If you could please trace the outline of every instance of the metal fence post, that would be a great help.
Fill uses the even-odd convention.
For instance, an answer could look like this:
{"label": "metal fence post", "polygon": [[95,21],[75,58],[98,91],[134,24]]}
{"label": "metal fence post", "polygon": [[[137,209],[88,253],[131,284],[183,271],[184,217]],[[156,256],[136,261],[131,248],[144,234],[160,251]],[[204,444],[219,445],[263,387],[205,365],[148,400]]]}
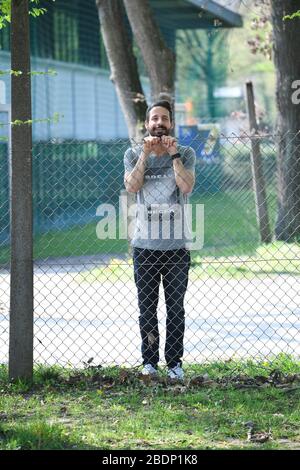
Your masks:
{"label": "metal fence post", "polygon": [[253,85],[251,81],[246,83],[247,106],[250,129],[251,137],[251,146],[252,150],[251,155],[251,164],[256,207],[257,221],[260,233],[261,243],[270,243],[272,239],[272,234],[270,229],[268,213],[267,201],[262,159],[259,140],[256,136],[258,133],[258,128],[255,111],[254,96]]}
{"label": "metal fence post", "polygon": [[[12,125],[11,184],[11,282],[10,301],[9,365],[9,375],[10,379],[22,378],[31,380],[33,371],[33,256],[32,237],[33,233],[32,220],[32,125],[28,124]],[[17,75],[12,74],[12,123],[16,120],[25,121],[31,120],[31,95],[30,60],[28,0],[13,0],[11,8],[11,69],[22,73]]]}

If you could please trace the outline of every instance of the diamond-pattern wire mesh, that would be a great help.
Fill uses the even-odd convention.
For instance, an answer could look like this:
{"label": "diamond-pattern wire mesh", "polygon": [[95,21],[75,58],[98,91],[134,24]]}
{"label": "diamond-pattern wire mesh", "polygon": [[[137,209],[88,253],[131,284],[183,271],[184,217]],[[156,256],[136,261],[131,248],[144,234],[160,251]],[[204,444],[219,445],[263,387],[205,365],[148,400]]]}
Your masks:
{"label": "diamond-pattern wire mesh", "polygon": [[[138,322],[139,312],[131,253],[126,239],[120,239],[119,222],[122,218],[120,193],[124,195],[124,153],[130,145],[127,140],[106,142],[43,142],[35,144],[33,150],[35,283],[34,287],[35,321],[34,362],[80,365],[92,358],[96,364],[124,364],[136,365],[141,363],[141,342]],[[255,203],[250,164],[251,136],[222,136],[214,154],[207,156],[199,139],[191,143],[195,149],[202,147],[202,154],[196,158],[196,183],[189,202],[204,205],[204,247],[198,251],[191,251],[191,265],[185,301],[185,328],[183,361],[192,363],[233,358],[270,358],[281,352],[299,356],[300,296],[299,280],[300,250],[298,243],[286,243],[275,241],[267,245],[261,244],[255,212]],[[6,362],[8,358],[9,298],[9,189],[7,147],[1,143],[0,150],[1,173],[0,292],[0,362]],[[259,136],[265,178],[270,225],[273,232],[277,210],[276,135]],[[116,221],[116,239],[100,240],[97,236],[103,203],[115,207]],[[164,363],[165,328],[166,316],[164,293],[160,285],[158,312],[160,339],[160,360]]]}

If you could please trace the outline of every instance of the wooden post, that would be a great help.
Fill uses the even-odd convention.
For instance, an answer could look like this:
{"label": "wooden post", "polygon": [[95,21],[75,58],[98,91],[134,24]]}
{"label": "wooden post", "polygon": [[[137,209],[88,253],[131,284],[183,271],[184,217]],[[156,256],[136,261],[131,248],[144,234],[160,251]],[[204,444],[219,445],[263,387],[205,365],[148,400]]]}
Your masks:
{"label": "wooden post", "polygon": [[[9,379],[24,379],[31,380],[33,373],[33,284],[32,211],[32,128],[31,124],[12,125],[11,182],[11,280],[10,303],[9,361]],[[28,0],[12,0],[11,5],[11,68],[15,71],[22,71],[20,75],[13,75],[11,80],[12,106],[11,110],[12,122],[16,120],[25,121],[31,120],[31,96],[29,24]]]}
{"label": "wooden post", "polygon": [[251,165],[256,208],[257,222],[259,227],[261,243],[270,243],[272,240],[272,236],[270,228],[268,213],[267,201],[262,159],[258,134],[258,127],[255,110],[253,85],[250,80],[246,85],[247,107],[251,139]]}

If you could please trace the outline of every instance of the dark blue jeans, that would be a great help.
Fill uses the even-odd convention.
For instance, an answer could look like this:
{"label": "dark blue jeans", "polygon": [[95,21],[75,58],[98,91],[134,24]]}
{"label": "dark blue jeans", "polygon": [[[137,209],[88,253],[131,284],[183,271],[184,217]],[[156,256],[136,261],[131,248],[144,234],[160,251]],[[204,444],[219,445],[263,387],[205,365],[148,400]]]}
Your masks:
{"label": "dark blue jeans", "polygon": [[166,251],[162,251],[134,248],[133,252],[134,274],[135,281],[138,293],[138,303],[140,312],[139,323],[142,341],[142,350],[143,364],[150,364],[156,368],[159,361],[159,335],[157,313],[157,308],[159,297],[159,287],[162,277],[165,299],[167,316],[166,325],[166,333],[165,356],[168,367],[174,367],[177,363],[181,363],[181,359],[183,355],[183,343],[185,324],[184,297],[186,292],[188,281],[188,275],[190,264],[190,252],[185,249],[181,249]]}

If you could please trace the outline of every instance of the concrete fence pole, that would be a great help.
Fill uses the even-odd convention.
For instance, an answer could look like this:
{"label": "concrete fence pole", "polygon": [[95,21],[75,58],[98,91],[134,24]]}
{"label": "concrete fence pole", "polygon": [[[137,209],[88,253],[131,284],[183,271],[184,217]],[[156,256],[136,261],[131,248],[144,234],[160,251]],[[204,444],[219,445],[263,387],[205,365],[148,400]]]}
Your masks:
{"label": "concrete fence pole", "polygon": [[[10,184],[11,210],[11,279],[10,302],[9,353],[9,379],[32,379],[33,369],[33,237],[32,194],[32,125],[19,123],[19,125],[12,125],[11,136],[11,180]],[[28,0],[12,0],[11,5],[11,70],[22,73],[12,74],[11,83],[11,109],[12,123],[31,120],[31,88],[29,27]]]}

